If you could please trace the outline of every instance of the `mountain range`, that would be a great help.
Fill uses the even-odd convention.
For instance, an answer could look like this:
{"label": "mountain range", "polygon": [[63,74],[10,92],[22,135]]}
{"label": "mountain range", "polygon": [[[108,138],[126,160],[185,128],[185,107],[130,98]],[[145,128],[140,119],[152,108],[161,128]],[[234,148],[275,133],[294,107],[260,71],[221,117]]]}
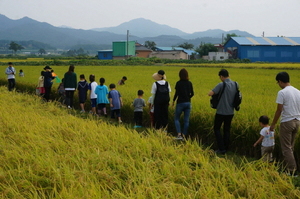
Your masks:
{"label": "mountain range", "polygon": [[129,30],[129,40],[137,41],[142,44],[147,40],[156,42],[157,46],[177,46],[185,42],[191,43],[198,47],[201,42],[208,43],[222,43],[222,34],[225,36],[230,33],[234,33],[241,36],[254,36],[247,32],[238,30],[226,31],[218,29],[192,33],[193,34],[186,33],[178,29],[156,23],[150,20],[141,18],[136,19],[123,23],[116,27],[96,28],[90,30],[76,29],[70,28],[66,26],[60,27],[56,27],[48,23],[37,21],[27,17],[16,20],[10,19],[4,15],[0,15],[0,40],[19,41],[27,41],[32,40],[45,43],[59,49],[65,49],[63,50],[72,49],[75,45],[76,47],[83,46],[94,46],[99,50],[111,47],[113,41],[126,41],[127,37],[127,30]]}

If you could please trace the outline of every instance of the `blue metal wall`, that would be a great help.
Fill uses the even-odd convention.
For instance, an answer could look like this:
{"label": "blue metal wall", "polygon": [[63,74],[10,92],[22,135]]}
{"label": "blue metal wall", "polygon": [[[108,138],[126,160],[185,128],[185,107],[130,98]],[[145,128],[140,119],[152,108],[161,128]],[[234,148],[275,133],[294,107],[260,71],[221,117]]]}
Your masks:
{"label": "blue metal wall", "polygon": [[111,51],[98,51],[98,59],[105,60],[109,60],[113,59],[113,52]]}
{"label": "blue metal wall", "polygon": [[269,46],[257,45],[251,45],[253,46],[247,45],[239,45],[238,43],[231,39],[226,43],[224,47],[226,52],[229,47],[237,47],[238,51],[238,55],[237,53],[239,59],[250,59],[252,63],[253,62],[261,61],[272,62],[300,62],[300,46],[280,46],[274,45],[276,46],[267,45]]}

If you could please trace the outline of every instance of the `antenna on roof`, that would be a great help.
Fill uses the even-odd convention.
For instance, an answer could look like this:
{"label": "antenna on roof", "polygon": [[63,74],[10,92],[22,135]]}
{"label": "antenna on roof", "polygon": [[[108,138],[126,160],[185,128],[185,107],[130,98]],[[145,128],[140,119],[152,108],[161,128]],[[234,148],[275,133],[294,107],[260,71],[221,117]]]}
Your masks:
{"label": "antenna on roof", "polygon": [[262,37],[264,37],[264,32],[263,30]]}

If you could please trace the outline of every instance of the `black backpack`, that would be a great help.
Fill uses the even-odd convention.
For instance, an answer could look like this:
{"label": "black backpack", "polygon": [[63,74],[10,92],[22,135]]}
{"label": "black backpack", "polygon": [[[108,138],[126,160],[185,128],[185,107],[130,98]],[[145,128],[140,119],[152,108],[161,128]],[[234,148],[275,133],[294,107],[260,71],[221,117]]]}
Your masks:
{"label": "black backpack", "polygon": [[242,94],[238,88],[237,84],[235,81],[236,89],[236,93],[235,93],[233,105],[236,111],[239,111],[240,109],[240,105],[242,101]]}
{"label": "black backpack", "polygon": [[165,85],[160,85],[159,83],[155,82],[157,87],[156,93],[155,95],[154,104],[162,104],[169,103],[170,99],[168,84],[168,82],[165,83]]}

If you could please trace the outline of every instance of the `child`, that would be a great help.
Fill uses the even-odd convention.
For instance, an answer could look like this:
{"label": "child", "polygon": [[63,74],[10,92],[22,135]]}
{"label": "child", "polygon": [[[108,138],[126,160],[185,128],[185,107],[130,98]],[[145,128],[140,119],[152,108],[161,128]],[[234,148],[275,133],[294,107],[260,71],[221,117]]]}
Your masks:
{"label": "child", "polygon": [[60,84],[59,84],[57,92],[59,95],[60,96],[59,100],[63,105],[65,102],[66,96],[65,92],[64,83],[64,78],[63,78]]}
{"label": "child", "polygon": [[38,80],[37,89],[36,94],[39,95],[43,96],[45,92],[44,84],[44,80],[43,71],[41,71],[41,75]]}
{"label": "child", "polygon": [[79,100],[81,111],[79,112],[83,113],[85,112],[84,105],[87,98],[87,93],[89,86],[89,85],[85,79],[85,78],[84,74],[81,74],[80,77],[80,81],[78,83],[77,87],[79,99]]}
{"label": "child", "polygon": [[90,96],[92,111],[91,109],[90,113],[96,115],[96,107],[97,95],[95,93],[95,88],[96,88],[98,84],[95,81],[95,75],[91,74],[89,77],[90,82],[89,87],[90,92]]}
{"label": "child", "polygon": [[150,96],[148,100],[149,109],[150,111],[149,110],[150,118],[150,125],[152,129],[154,126],[154,107],[153,100],[153,96]]}
{"label": "child", "polygon": [[137,95],[139,96],[133,101],[134,111],[134,118],[135,124],[134,128],[137,128],[142,127],[143,115],[143,107],[147,106],[145,104],[145,102],[143,98],[142,98],[144,93],[143,90],[138,90]]}
{"label": "child", "polygon": [[22,69],[20,70],[19,71],[19,77],[24,77],[24,73]]}
{"label": "child", "polygon": [[269,130],[270,126],[269,125],[269,118],[266,116],[261,116],[259,119],[260,126],[263,127],[260,132],[260,138],[255,142],[253,146],[256,147],[256,145],[262,142],[261,146],[261,150],[262,160],[264,161],[271,162],[273,161],[272,154],[274,149],[275,141],[274,136],[274,132]]}
{"label": "child", "polygon": [[110,91],[108,95],[109,100],[111,109],[111,119],[113,120],[115,117],[115,113],[118,119],[119,123],[122,123],[120,110],[123,105],[122,100],[120,93],[116,90],[116,85],[114,84],[110,84],[109,89],[110,87]]}
{"label": "child", "polygon": [[101,117],[102,112],[104,116],[107,117],[106,106],[106,104],[109,104],[109,102],[107,98],[108,90],[107,86],[105,84],[104,86],[105,80],[104,78],[100,78],[99,83],[100,81],[100,85],[97,86],[95,90],[95,94],[97,95],[98,113]]}
{"label": "child", "polygon": [[125,76],[123,76],[121,80],[118,81],[118,85],[124,85],[126,80],[127,80],[127,77]]}

